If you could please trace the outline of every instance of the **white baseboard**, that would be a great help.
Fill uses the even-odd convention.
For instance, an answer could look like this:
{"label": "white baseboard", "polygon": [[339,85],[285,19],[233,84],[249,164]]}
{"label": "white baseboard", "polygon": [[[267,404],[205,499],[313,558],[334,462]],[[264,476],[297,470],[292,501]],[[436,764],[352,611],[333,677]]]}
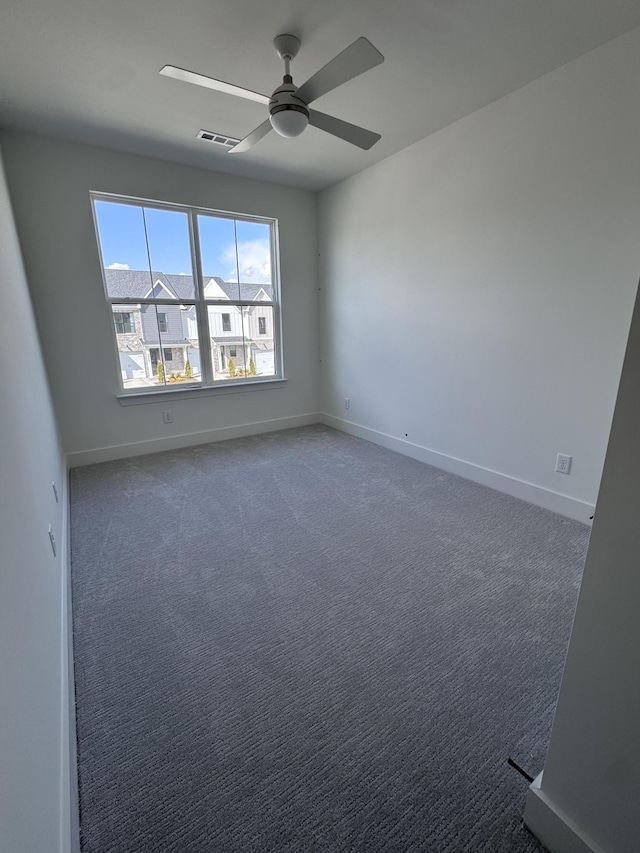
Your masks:
{"label": "white baseboard", "polygon": [[570,518],[588,524],[595,509],[594,505],[472,463],[426,448],[403,439],[386,434],[322,412],[320,416],[321,422],[329,426],[408,456],[417,460],[478,483]]}
{"label": "white baseboard", "polygon": [[80,853],[80,828],[75,701],[75,686],[73,652],[73,636],[71,590],[71,556],[69,518],[69,483],[67,462],[61,492],[61,499],[63,503],[62,534],[61,539],[62,569],[61,619],[62,631],[61,641],[62,671],[61,755],[61,829],[60,848],[63,853]]}
{"label": "white baseboard", "polygon": [[542,772],[529,787],[524,815],[524,822],[530,830],[551,853],[605,853],[602,849],[547,797],[541,788]]}
{"label": "white baseboard", "polygon": [[91,464],[153,453],[213,442],[310,425],[322,421],[318,412],[300,415],[209,430],[124,444],[69,453],[67,459],[70,468]]}
{"label": "white baseboard", "polygon": [[300,415],[197,432],[69,453],[67,459],[69,468],[163,451],[313,424],[319,422],[408,456],[417,460],[489,487],[573,519],[589,524],[595,509],[594,505],[554,491],[442,453],[326,413],[310,413]]}

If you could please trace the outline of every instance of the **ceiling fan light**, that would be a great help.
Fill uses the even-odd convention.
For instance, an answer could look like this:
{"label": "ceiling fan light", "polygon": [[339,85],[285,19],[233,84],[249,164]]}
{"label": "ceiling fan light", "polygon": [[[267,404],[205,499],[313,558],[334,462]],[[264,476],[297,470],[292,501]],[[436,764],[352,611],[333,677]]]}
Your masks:
{"label": "ceiling fan light", "polygon": [[274,130],[280,135],[286,138],[293,138],[299,136],[304,130],[308,123],[308,116],[307,112],[300,109],[293,105],[288,106],[272,113],[270,117],[271,124]]}

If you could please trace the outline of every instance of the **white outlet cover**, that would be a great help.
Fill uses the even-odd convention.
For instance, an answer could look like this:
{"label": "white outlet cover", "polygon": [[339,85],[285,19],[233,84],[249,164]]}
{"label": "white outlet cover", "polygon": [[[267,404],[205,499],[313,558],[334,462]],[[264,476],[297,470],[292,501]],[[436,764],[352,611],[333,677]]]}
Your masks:
{"label": "white outlet cover", "polygon": [[558,453],[556,463],[556,472],[562,473],[567,475],[570,474],[572,462],[572,456],[566,454]]}

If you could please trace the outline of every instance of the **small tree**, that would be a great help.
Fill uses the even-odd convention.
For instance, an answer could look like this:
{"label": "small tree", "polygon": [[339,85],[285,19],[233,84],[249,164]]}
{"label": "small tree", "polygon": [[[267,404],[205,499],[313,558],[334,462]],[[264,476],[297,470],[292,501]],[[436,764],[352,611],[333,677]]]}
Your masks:
{"label": "small tree", "polygon": [[187,359],[185,366],[185,377],[189,379],[192,377],[192,369],[190,363],[191,362]]}
{"label": "small tree", "polygon": [[249,374],[253,376],[254,375],[256,375],[256,368],[255,363],[253,357],[250,358],[249,369]]}
{"label": "small tree", "polygon": [[228,365],[229,371],[229,375],[232,377],[236,375],[236,371],[234,362],[232,358],[229,358]]}
{"label": "small tree", "polygon": [[158,361],[157,366],[157,372],[158,382],[163,385],[165,379],[164,368],[162,361]]}

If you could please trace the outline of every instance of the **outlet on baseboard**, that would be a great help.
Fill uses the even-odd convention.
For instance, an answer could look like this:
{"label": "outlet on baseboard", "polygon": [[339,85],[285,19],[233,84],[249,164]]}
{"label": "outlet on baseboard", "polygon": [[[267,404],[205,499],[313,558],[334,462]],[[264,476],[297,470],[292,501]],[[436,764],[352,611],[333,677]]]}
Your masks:
{"label": "outlet on baseboard", "polygon": [[561,473],[569,475],[570,473],[572,461],[572,456],[566,454],[558,453],[557,455],[556,466],[555,471]]}

